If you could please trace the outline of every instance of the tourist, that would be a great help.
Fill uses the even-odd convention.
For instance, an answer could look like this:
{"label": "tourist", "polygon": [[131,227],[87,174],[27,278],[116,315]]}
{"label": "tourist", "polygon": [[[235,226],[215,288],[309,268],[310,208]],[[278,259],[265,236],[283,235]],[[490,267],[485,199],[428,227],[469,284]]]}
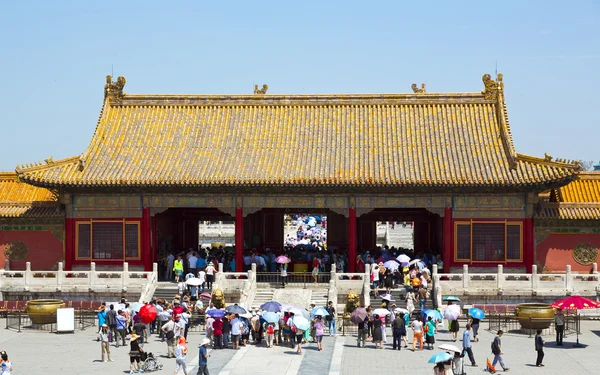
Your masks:
{"label": "tourist", "polygon": [[387,293],[389,294],[392,287],[393,281],[393,273],[391,269],[390,268],[386,268],[386,270],[384,274],[384,285]]}
{"label": "tourist", "polygon": [[315,336],[316,341],[318,346],[318,351],[322,351],[322,341],[324,333],[324,323],[321,316],[316,316],[314,320]]}
{"label": "tourist", "polygon": [[281,264],[280,269],[280,274],[282,282],[282,288],[285,288],[285,286],[287,278],[287,263],[283,263],[285,264]]}
{"label": "tourist", "polygon": [[116,347],[119,347],[119,338],[121,339],[123,347],[124,346],[126,346],[127,326],[127,320],[125,315],[125,311],[119,310],[116,319],[116,329],[119,337],[116,338]]}
{"label": "tourist", "polygon": [[181,327],[182,325],[183,331],[182,335],[187,341],[187,337],[189,326],[189,321],[191,317],[191,316],[187,311],[189,310],[185,309],[181,314],[178,314],[179,318],[178,322]]}
{"label": "tourist", "polygon": [[261,344],[259,343],[263,340],[260,336],[261,327],[260,326],[260,316],[258,315],[258,311],[256,311],[250,320],[250,325],[253,339],[256,345]]}
{"label": "tourist", "polygon": [[139,344],[143,347],[143,344],[148,341],[146,325],[141,322],[141,319],[139,315],[137,315],[133,317],[134,322],[132,330],[138,337]]}
{"label": "tourist", "polygon": [[435,342],[435,335],[436,325],[431,316],[429,316],[426,321],[424,329],[425,333],[426,336],[425,341],[428,345],[428,349],[433,349],[433,345]]}
{"label": "tourist", "polygon": [[207,345],[209,345],[211,341],[205,338],[201,343],[199,350],[199,361],[197,375],[209,375],[209,373],[207,365],[207,360],[210,356],[210,355],[207,350]]}
{"label": "tourist", "polygon": [[358,324],[358,334],[357,343],[358,347],[361,347],[361,342],[363,347],[366,345],[366,339],[368,332],[368,325],[369,319],[368,314],[363,321],[359,323]]}
{"label": "tourist", "polygon": [[109,342],[115,341],[116,343],[117,339],[117,327],[116,329],[117,322],[116,317],[117,319],[117,311],[115,311],[115,307],[112,303],[109,307],[109,311],[107,313],[107,321],[109,329]]}
{"label": "tourist", "polygon": [[555,317],[556,342],[557,347],[558,346],[562,346],[563,344],[563,340],[565,321],[565,317],[562,309],[558,308]]}
{"label": "tourist", "polygon": [[542,333],[542,329],[538,329],[536,330],[535,343],[535,349],[537,352],[536,366],[539,367],[545,367],[542,363],[544,357],[544,353],[543,349],[545,342],[542,337],[541,335]]}
{"label": "tourist", "polygon": [[176,346],[175,353],[176,365],[174,375],[177,375],[182,368],[184,375],[188,374],[187,370],[186,357],[187,351],[186,340],[183,336],[178,339],[178,345]]}
{"label": "tourist", "polygon": [[177,342],[177,336],[179,336],[178,332],[181,327],[170,317],[168,322],[164,324],[161,328],[165,335],[167,343],[167,358],[175,358],[175,350]]}
{"label": "tourist", "polygon": [[[249,321],[248,319],[244,317],[240,317],[240,319],[242,330],[240,342],[241,347],[242,346],[246,346],[249,340],[250,332]],[[277,333],[276,335],[276,341],[277,339]]]}
{"label": "tourist", "polygon": [[356,261],[356,272],[359,273],[364,273],[365,269],[365,265],[364,261],[360,255],[358,255]]}
{"label": "tourist", "polygon": [[189,266],[187,271],[195,276],[197,272],[197,265],[198,259],[197,254],[196,252],[192,252],[191,256],[188,259],[188,264]]}
{"label": "tourist", "polygon": [[130,374],[134,374],[136,372],[143,372],[140,363],[141,359],[141,355],[144,351],[142,347],[140,346],[138,340],[137,342],[138,337],[136,334],[132,334],[130,341],[130,350],[129,354],[130,360]]}
{"label": "tourist", "polygon": [[7,353],[4,351],[0,354],[0,364],[2,372],[0,373],[3,375],[8,375],[12,372],[13,368],[12,363],[13,362],[9,361]]}
{"label": "tourist", "polygon": [[231,326],[230,315],[228,312],[225,317],[222,319],[223,325],[222,331],[223,333],[223,344],[224,348],[228,348],[229,347],[229,343],[231,331]]}
{"label": "tourist", "polygon": [[167,306],[164,304],[158,304],[157,307],[157,316],[158,324],[159,338],[160,336],[162,342],[166,341],[165,340],[165,332],[161,329],[172,317],[168,310],[167,311]]}
{"label": "tourist", "polygon": [[406,336],[405,322],[403,317],[402,317],[400,312],[396,312],[394,321],[392,322],[393,342],[393,350],[397,350],[401,350],[401,340],[402,336]]}
{"label": "tourist", "polygon": [[471,362],[471,367],[476,367],[477,365],[473,354],[471,342],[473,338],[473,333],[471,324],[467,324],[464,332],[463,333],[463,352],[466,352]]}
{"label": "tourist", "polygon": [[337,331],[336,322],[336,311],[332,301],[329,301],[326,310],[329,314],[326,318],[327,324],[328,326],[329,336],[336,336],[336,329]]}
{"label": "tourist", "polygon": [[433,369],[434,371],[433,370],[434,375],[448,375],[447,373],[443,362],[440,362],[435,365]]}
{"label": "tourist", "polygon": [[[99,340],[101,344],[101,357],[103,362],[112,362],[112,359],[110,357],[109,338],[109,334],[108,327],[105,323],[101,326],[101,330],[98,335]],[[106,354],[106,358],[108,359],[105,359],[105,352]]]}
{"label": "tourist", "polygon": [[208,290],[212,290],[212,284],[214,281],[214,275],[217,271],[214,266],[214,262],[209,262],[209,263],[205,270],[206,274],[206,280],[207,288]]}
{"label": "tourist", "polygon": [[[450,320],[449,325],[449,331],[452,332],[453,341],[457,342],[458,331],[459,333],[460,328],[459,324],[458,319],[454,319],[456,320]],[[448,301],[448,306],[452,305],[452,301]]]}
{"label": "tourist", "polygon": [[183,272],[184,272],[182,257],[178,256],[174,263],[173,267],[173,271],[175,275],[175,282],[178,283],[178,282],[182,281]]}
{"label": "tourist", "polygon": [[[205,268],[200,268],[200,269],[198,272],[198,277],[200,284],[201,293],[204,293],[205,289],[206,277],[206,273],[204,269]],[[201,257],[200,259],[202,259]]]}
{"label": "tourist", "polygon": [[371,340],[373,333],[373,320],[372,309],[372,305],[368,305],[366,309],[367,313],[368,323],[367,327],[368,329],[368,334],[367,341]]}
{"label": "tourist", "polygon": [[472,326],[473,341],[477,342],[479,341],[478,336],[478,331],[480,324],[480,319],[477,319],[473,317],[471,317],[470,322],[471,328]]}
{"label": "tourist", "polygon": [[224,317],[222,318],[215,318],[215,319],[212,325],[214,341],[214,349],[223,349],[223,320],[227,318]]}
{"label": "tourist", "polygon": [[97,311],[98,326],[98,330],[97,333],[100,333],[102,328],[101,327],[106,324],[107,316],[106,306],[106,302],[103,302]]}
{"label": "tourist", "polygon": [[492,367],[495,367],[498,362],[499,362],[504,371],[508,371],[510,369],[504,365],[502,354],[503,356],[503,353],[501,343],[501,338],[503,334],[502,330],[497,331],[497,335],[494,339],[491,346],[492,348],[492,354],[494,354],[494,358],[493,360]]}
{"label": "tourist", "polygon": [[266,334],[266,342],[267,348],[270,348],[273,344],[275,336],[275,329],[274,325],[275,323],[265,321],[263,324],[264,329],[263,329]]}
{"label": "tourist", "polygon": [[169,281],[173,279],[173,270],[175,258],[173,254],[171,253],[170,252],[166,258],[166,266],[165,279]]}
{"label": "tourist", "polygon": [[383,349],[382,338],[382,323],[379,317],[380,316],[376,314],[374,315],[373,316],[373,335],[372,333],[373,340],[376,349],[380,348]]}
{"label": "tourist", "polygon": [[[288,323],[291,326],[292,330],[295,334],[296,341],[297,345],[297,349],[296,353],[301,355],[302,353],[302,342],[304,334],[304,330],[297,327],[294,323],[294,314],[290,313],[291,317],[288,321]],[[291,320],[291,325],[290,323]]]}
{"label": "tourist", "polygon": [[[423,312],[425,308],[427,299],[427,289],[422,287],[418,287],[418,300],[421,312]],[[456,342],[456,337],[455,340]]]}
{"label": "tourist", "polygon": [[319,267],[320,265],[318,258],[315,256],[313,259],[312,266],[313,264],[312,275],[314,281],[314,284],[317,284],[318,280]]}
{"label": "tourist", "polygon": [[231,327],[231,335],[232,349],[239,350],[239,342],[241,334],[242,334],[243,324],[240,319],[239,314],[235,313],[234,319],[232,319],[230,323]]}
{"label": "tourist", "polygon": [[[380,315],[379,318],[380,319],[382,324],[380,329],[382,333],[382,340],[385,345],[387,342],[386,322],[388,314],[384,315]],[[388,302],[386,301],[384,300],[384,302]],[[382,306],[383,308],[383,303]]]}
{"label": "tourist", "polygon": [[419,343],[419,349],[423,351],[423,324],[421,321],[421,316],[419,316],[411,323],[411,328],[413,332],[413,337],[412,350],[415,351],[417,342]]}
{"label": "tourist", "polygon": [[376,264],[374,264],[371,270],[371,280],[373,284],[374,295],[376,296],[378,294],[379,276],[379,266]]}

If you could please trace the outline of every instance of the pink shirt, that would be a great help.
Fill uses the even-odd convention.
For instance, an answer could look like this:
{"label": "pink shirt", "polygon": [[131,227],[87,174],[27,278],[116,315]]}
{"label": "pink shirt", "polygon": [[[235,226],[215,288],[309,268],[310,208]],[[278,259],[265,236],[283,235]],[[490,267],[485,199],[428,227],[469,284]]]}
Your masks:
{"label": "pink shirt", "polygon": [[315,331],[315,335],[318,336],[323,336],[324,334],[324,322],[321,320],[314,322]]}

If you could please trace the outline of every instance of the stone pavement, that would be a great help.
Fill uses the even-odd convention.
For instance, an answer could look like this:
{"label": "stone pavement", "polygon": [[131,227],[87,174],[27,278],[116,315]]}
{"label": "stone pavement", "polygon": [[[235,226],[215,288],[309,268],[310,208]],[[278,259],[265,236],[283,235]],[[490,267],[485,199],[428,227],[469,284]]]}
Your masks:
{"label": "stone pavement", "polygon": [[[237,351],[229,349],[211,350],[209,361],[210,374],[230,375],[245,374],[301,375],[342,374],[369,374],[397,372],[415,375],[432,374],[432,365],[426,362],[437,349],[413,352],[409,350],[391,351],[391,333],[388,329],[388,343],[383,350],[375,350],[373,344],[368,343],[366,348],[356,348],[356,336],[324,337],[324,351],[316,351],[316,344],[303,345],[303,355],[297,355],[291,347],[270,347],[250,345]],[[114,362],[104,363],[100,361],[100,344],[95,341],[95,329],[79,330],[72,334],[56,334],[45,332],[24,331],[20,333],[2,328],[0,336],[0,350],[6,350],[14,364],[13,374],[37,374],[50,371],[62,374],[91,374],[101,370],[103,374],[127,374],[129,370],[128,348],[110,346]],[[506,333],[503,337],[504,360],[514,374],[598,374],[596,359],[600,342],[600,321],[587,321],[582,323],[583,332],[579,339],[585,348],[574,348],[575,334],[565,338],[565,347],[556,347],[551,337],[547,337],[548,344],[545,350],[544,368],[538,368],[534,366],[536,356],[533,339],[525,335]],[[490,347],[494,334],[485,330],[487,324],[483,323],[478,344],[473,342],[473,348],[479,368],[465,367],[467,374],[483,373],[486,358],[492,359]],[[153,338],[144,348],[156,355],[164,368],[156,374],[172,374],[175,366],[174,360],[162,357],[166,354],[166,344]],[[189,344],[188,365],[194,368],[198,361],[198,345],[203,337],[203,333],[189,332]],[[436,346],[446,342],[461,347],[460,340],[454,344],[449,333],[443,331],[436,335]],[[0,325],[4,328],[4,320],[0,320]],[[195,367],[189,374],[196,374]],[[413,337],[409,331],[409,339]]]}

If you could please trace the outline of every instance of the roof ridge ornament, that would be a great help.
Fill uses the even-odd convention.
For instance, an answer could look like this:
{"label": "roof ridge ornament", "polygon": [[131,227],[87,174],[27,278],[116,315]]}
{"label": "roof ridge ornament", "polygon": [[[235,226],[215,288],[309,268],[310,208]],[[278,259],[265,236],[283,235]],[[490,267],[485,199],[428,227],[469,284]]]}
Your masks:
{"label": "roof ridge ornament", "polygon": [[486,100],[497,100],[503,93],[504,86],[503,79],[503,75],[499,73],[497,75],[497,81],[492,80],[491,75],[486,73],[482,78],[485,87],[482,92]]}
{"label": "roof ridge ornament", "polygon": [[418,85],[415,83],[414,82],[411,86],[412,89],[415,94],[422,94],[426,93],[426,91],[425,84],[423,83],[421,84],[421,88],[418,88]]}
{"label": "roof ridge ornament", "polygon": [[267,84],[263,84],[261,89],[259,89],[257,84],[255,84],[254,87],[254,94],[261,95],[262,95],[266,94],[268,89],[268,85]]}
{"label": "roof ridge ornament", "polygon": [[121,76],[118,77],[116,82],[112,82],[112,76],[107,74],[106,79],[106,83],[104,89],[105,99],[108,97],[111,101],[120,102],[125,95],[123,89],[126,83],[125,77]]}

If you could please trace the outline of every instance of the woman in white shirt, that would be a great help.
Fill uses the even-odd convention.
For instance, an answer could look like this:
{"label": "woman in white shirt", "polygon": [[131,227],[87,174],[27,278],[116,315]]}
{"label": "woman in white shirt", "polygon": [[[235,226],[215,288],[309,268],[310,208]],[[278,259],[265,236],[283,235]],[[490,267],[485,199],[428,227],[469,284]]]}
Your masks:
{"label": "woman in white shirt", "polygon": [[206,268],[205,270],[206,274],[206,281],[208,289],[212,289],[212,284],[214,280],[214,274],[217,272],[212,262],[210,262]]}

